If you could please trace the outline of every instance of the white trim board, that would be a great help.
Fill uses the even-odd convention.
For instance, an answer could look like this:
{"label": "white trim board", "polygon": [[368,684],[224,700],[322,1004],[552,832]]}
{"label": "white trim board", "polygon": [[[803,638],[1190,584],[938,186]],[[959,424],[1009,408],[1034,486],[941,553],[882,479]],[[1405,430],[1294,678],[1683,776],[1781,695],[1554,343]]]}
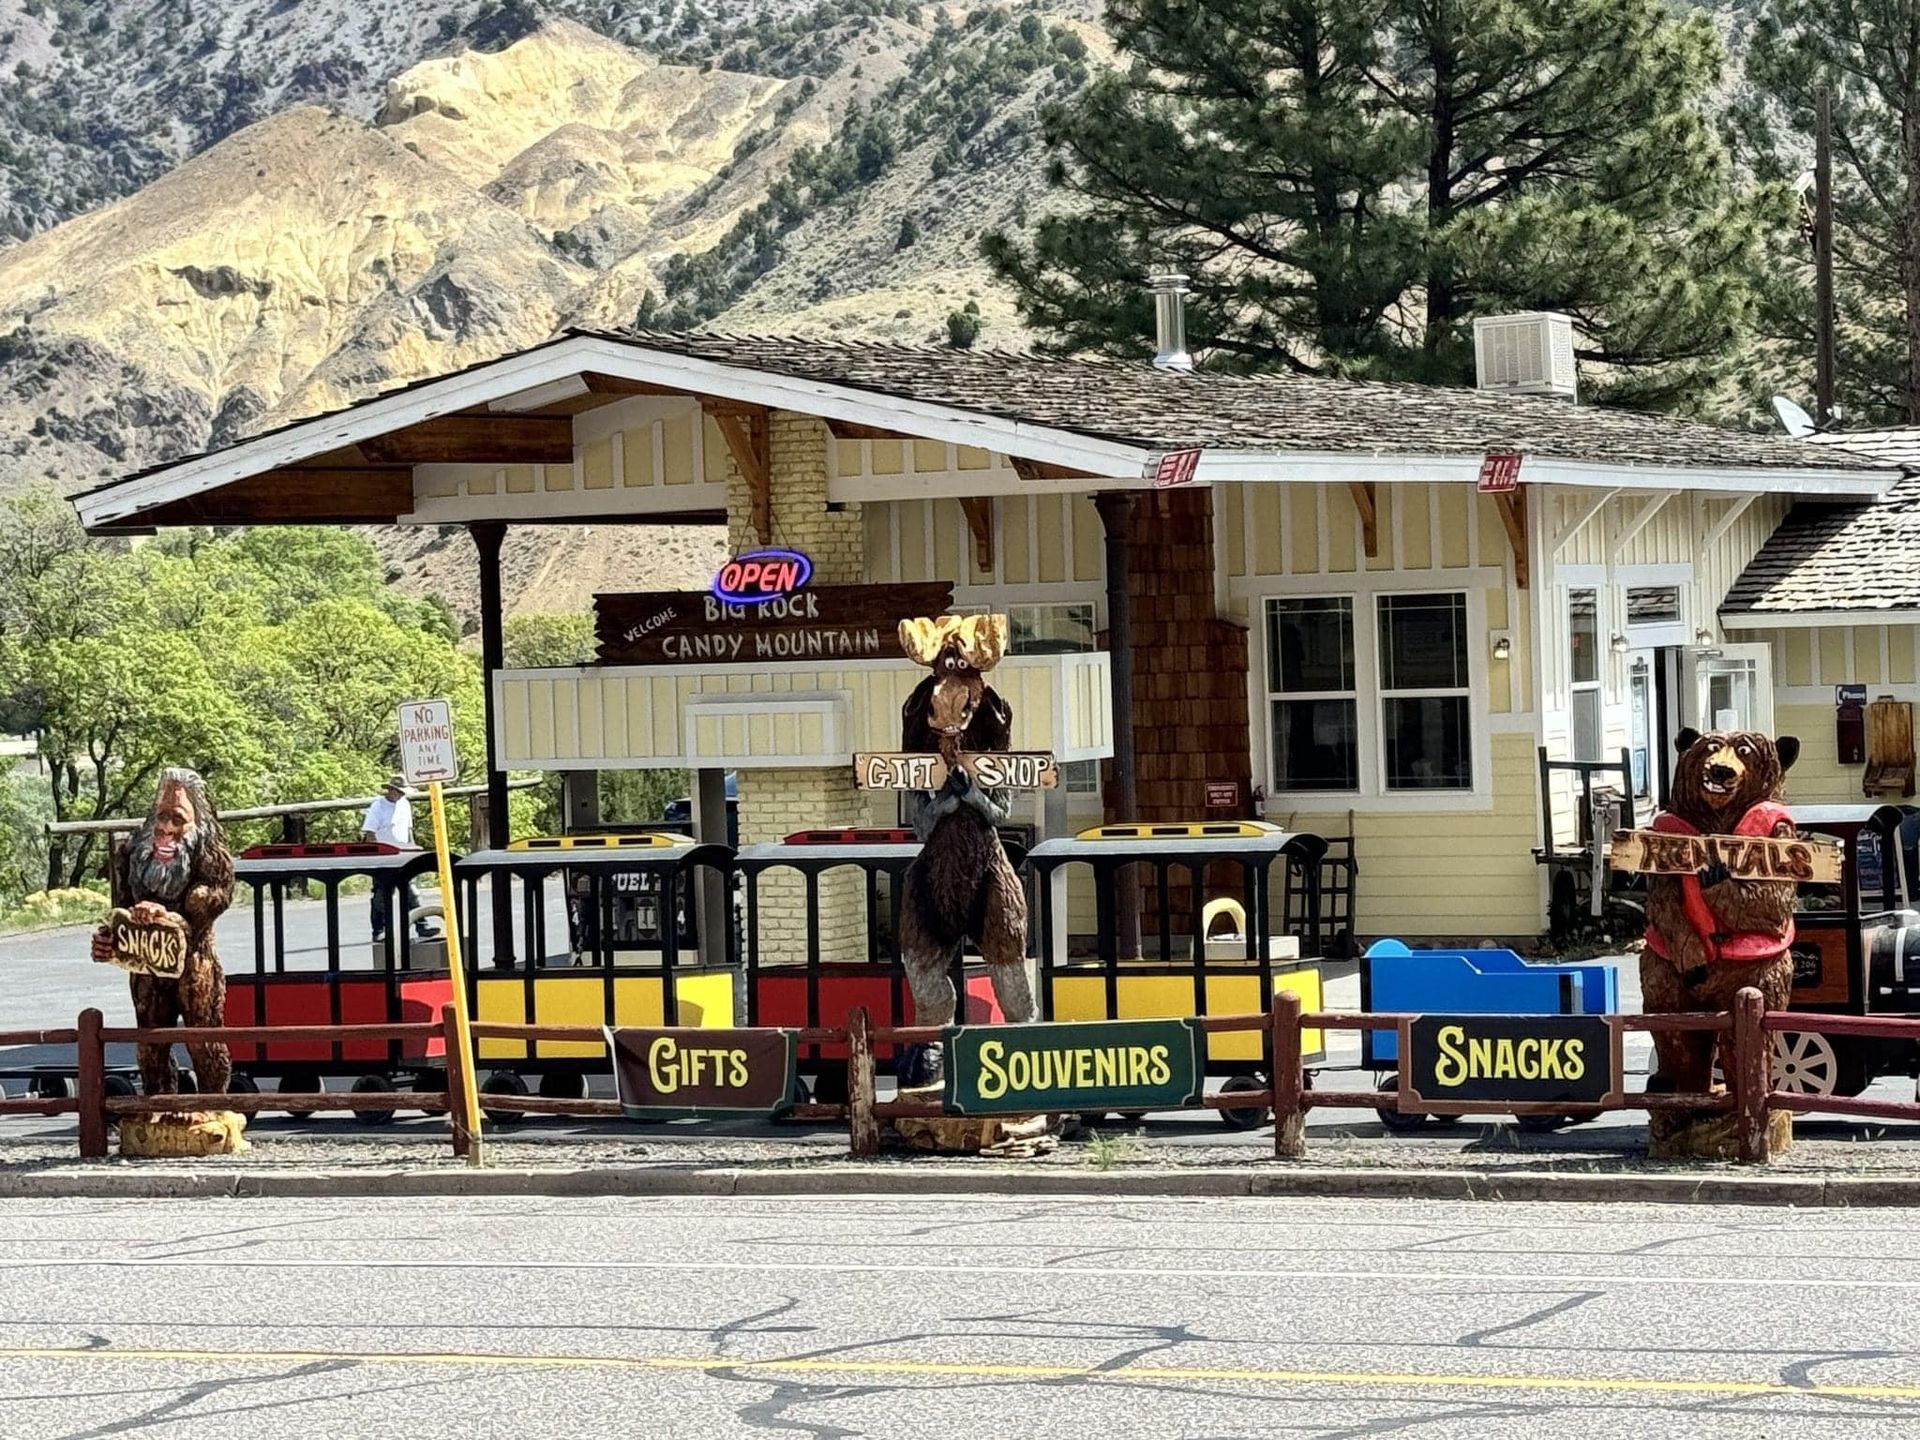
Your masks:
{"label": "white trim board", "polygon": [[[576,334],[235,445],[81,494],[72,502],[86,527],[133,521],[138,512],[357,443],[397,428],[559,384],[589,371],[837,420],[1084,470],[1099,479],[1077,482],[1080,488],[1148,488],[1149,449],[1019,420],[649,349],[642,343],[608,336]],[[1690,489],[1865,496],[1882,495],[1898,476],[1890,469],[1711,468],[1623,464],[1527,456],[1524,482],[1644,490]],[[1473,483],[1478,477],[1479,456],[1216,450],[1202,456],[1194,483],[1229,481],[1279,482],[1426,481]]]}

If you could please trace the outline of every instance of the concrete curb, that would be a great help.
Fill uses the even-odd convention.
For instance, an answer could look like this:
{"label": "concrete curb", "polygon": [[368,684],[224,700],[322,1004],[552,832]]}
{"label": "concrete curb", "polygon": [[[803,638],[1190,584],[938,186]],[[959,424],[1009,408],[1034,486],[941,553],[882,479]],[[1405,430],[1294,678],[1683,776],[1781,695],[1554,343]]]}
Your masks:
{"label": "concrete curb", "polygon": [[1802,1208],[1920,1206],[1920,1177],[1839,1176],[1714,1173],[1703,1175],[1442,1170],[1367,1170],[1300,1167],[1091,1170],[1001,1167],[959,1161],[947,1169],[841,1165],[790,1169],[672,1166],[471,1170],[447,1167],[383,1170],[245,1170],[106,1166],[0,1173],[0,1198],[318,1198],[422,1196],[806,1196],[875,1194],[928,1196],[1170,1198],[1243,1197],[1314,1199],[1338,1198],[1776,1205]]}

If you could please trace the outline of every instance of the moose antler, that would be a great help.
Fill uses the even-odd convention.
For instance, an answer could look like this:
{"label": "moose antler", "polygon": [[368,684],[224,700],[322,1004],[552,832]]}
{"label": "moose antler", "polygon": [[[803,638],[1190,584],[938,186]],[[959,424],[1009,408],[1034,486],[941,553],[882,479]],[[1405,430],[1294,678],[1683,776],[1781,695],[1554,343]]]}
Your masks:
{"label": "moose antler", "polygon": [[1006,615],[970,615],[906,619],[899,622],[899,642],[909,658],[919,665],[932,667],[945,650],[953,649],[970,668],[983,673],[993,667],[1004,654],[1008,643],[1009,625]]}

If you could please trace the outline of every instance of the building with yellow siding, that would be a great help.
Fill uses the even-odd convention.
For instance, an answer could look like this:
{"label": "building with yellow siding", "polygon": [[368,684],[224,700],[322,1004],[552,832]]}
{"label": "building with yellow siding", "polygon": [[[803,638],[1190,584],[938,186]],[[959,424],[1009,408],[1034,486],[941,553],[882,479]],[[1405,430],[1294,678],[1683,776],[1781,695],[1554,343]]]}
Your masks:
{"label": "building with yellow siding", "polygon": [[[1874,515],[1898,468],[1847,448],[1577,404],[1559,376],[1551,352],[1558,317],[1515,317],[1546,358],[1483,353],[1483,387],[1470,390],[1190,371],[1173,352],[1136,363],[713,334],[575,334],[116,482],[75,499],[87,529],[105,535],[179,524],[374,523],[468,526],[480,560],[494,819],[503,817],[506,770],[693,769],[710,827],[721,775],[736,772],[743,843],[809,828],[894,822],[894,796],[855,788],[852,755],[898,747],[900,704],[922,673],[900,658],[819,657],[507,670],[500,665],[499,540],[509,524],[724,524],[735,551],[776,544],[810,556],[816,586],[948,582],[954,608],[1008,613],[1015,643],[992,679],[1015,707],[1017,748],[1053,751],[1067,779],[1018,817],[1049,836],[1104,820],[1197,818],[1224,808],[1352,839],[1358,864],[1355,928],[1362,936],[1530,937],[1542,928],[1548,895],[1533,849],[1576,825],[1571,788],[1556,776],[1543,795],[1539,758],[1626,759],[1641,810],[1658,804],[1671,737],[1683,724],[1787,725],[1812,743],[1835,676],[1913,694],[1913,625],[1823,611],[1807,625],[1748,595],[1756,557],[1837,513]],[[820,897],[827,953],[856,944],[858,897],[851,879]],[[1810,742],[1801,768],[1831,800],[1850,783]],[[766,905],[768,935],[800,923],[798,894]],[[1117,619],[1132,643],[1110,648]]]}

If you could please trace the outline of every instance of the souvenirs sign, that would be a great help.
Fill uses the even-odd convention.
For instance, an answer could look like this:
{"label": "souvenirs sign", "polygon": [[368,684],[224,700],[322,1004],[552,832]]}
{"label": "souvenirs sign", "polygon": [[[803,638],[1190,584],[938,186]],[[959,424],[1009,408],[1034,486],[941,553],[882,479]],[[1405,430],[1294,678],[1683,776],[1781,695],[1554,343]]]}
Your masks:
{"label": "souvenirs sign", "polygon": [[108,962],[131,973],[150,975],[166,979],[178,979],[184,971],[188,950],[187,928],[184,920],[167,912],[156,921],[136,921],[129,909],[115,908],[105,921],[112,945]]}
{"label": "souvenirs sign", "polygon": [[1401,1020],[1399,1106],[1403,1113],[1446,1114],[1498,1108],[1523,1113],[1552,1113],[1617,1102],[1621,1092],[1621,1031],[1607,1016],[1418,1015]]}
{"label": "souvenirs sign", "polygon": [[1725,868],[1732,879],[1752,881],[1787,881],[1822,884],[1839,883],[1842,873],[1842,851],[1836,843],[1793,838],[1720,834],[1677,834],[1643,829],[1615,831],[1607,863],[1613,869],[1628,872],[1667,875],[1693,874],[1716,864]]}
{"label": "souvenirs sign", "polygon": [[707,592],[649,592],[595,595],[596,660],[604,664],[750,663],[900,658],[904,655],[897,634],[900,619],[945,612],[953,600],[949,581],[891,585],[818,586],[738,604]]}
{"label": "souvenirs sign", "polygon": [[625,1116],[635,1119],[670,1119],[697,1115],[771,1117],[789,1111],[797,1101],[794,1032],[776,1029],[638,1028],[606,1028],[614,1068],[618,1098]]}
{"label": "souvenirs sign", "polygon": [[[993,751],[961,753],[959,763],[980,787],[987,789],[1054,789],[1060,781],[1057,760],[1048,752]],[[855,755],[857,788],[879,790],[937,791],[946,783],[950,770],[941,755],[922,752],[886,752]]]}
{"label": "souvenirs sign", "polygon": [[1176,1109],[1194,1102],[1202,1089],[1197,1022],[1190,1018],[954,1027],[945,1031],[944,1105],[949,1112],[965,1116],[1063,1111]]}

